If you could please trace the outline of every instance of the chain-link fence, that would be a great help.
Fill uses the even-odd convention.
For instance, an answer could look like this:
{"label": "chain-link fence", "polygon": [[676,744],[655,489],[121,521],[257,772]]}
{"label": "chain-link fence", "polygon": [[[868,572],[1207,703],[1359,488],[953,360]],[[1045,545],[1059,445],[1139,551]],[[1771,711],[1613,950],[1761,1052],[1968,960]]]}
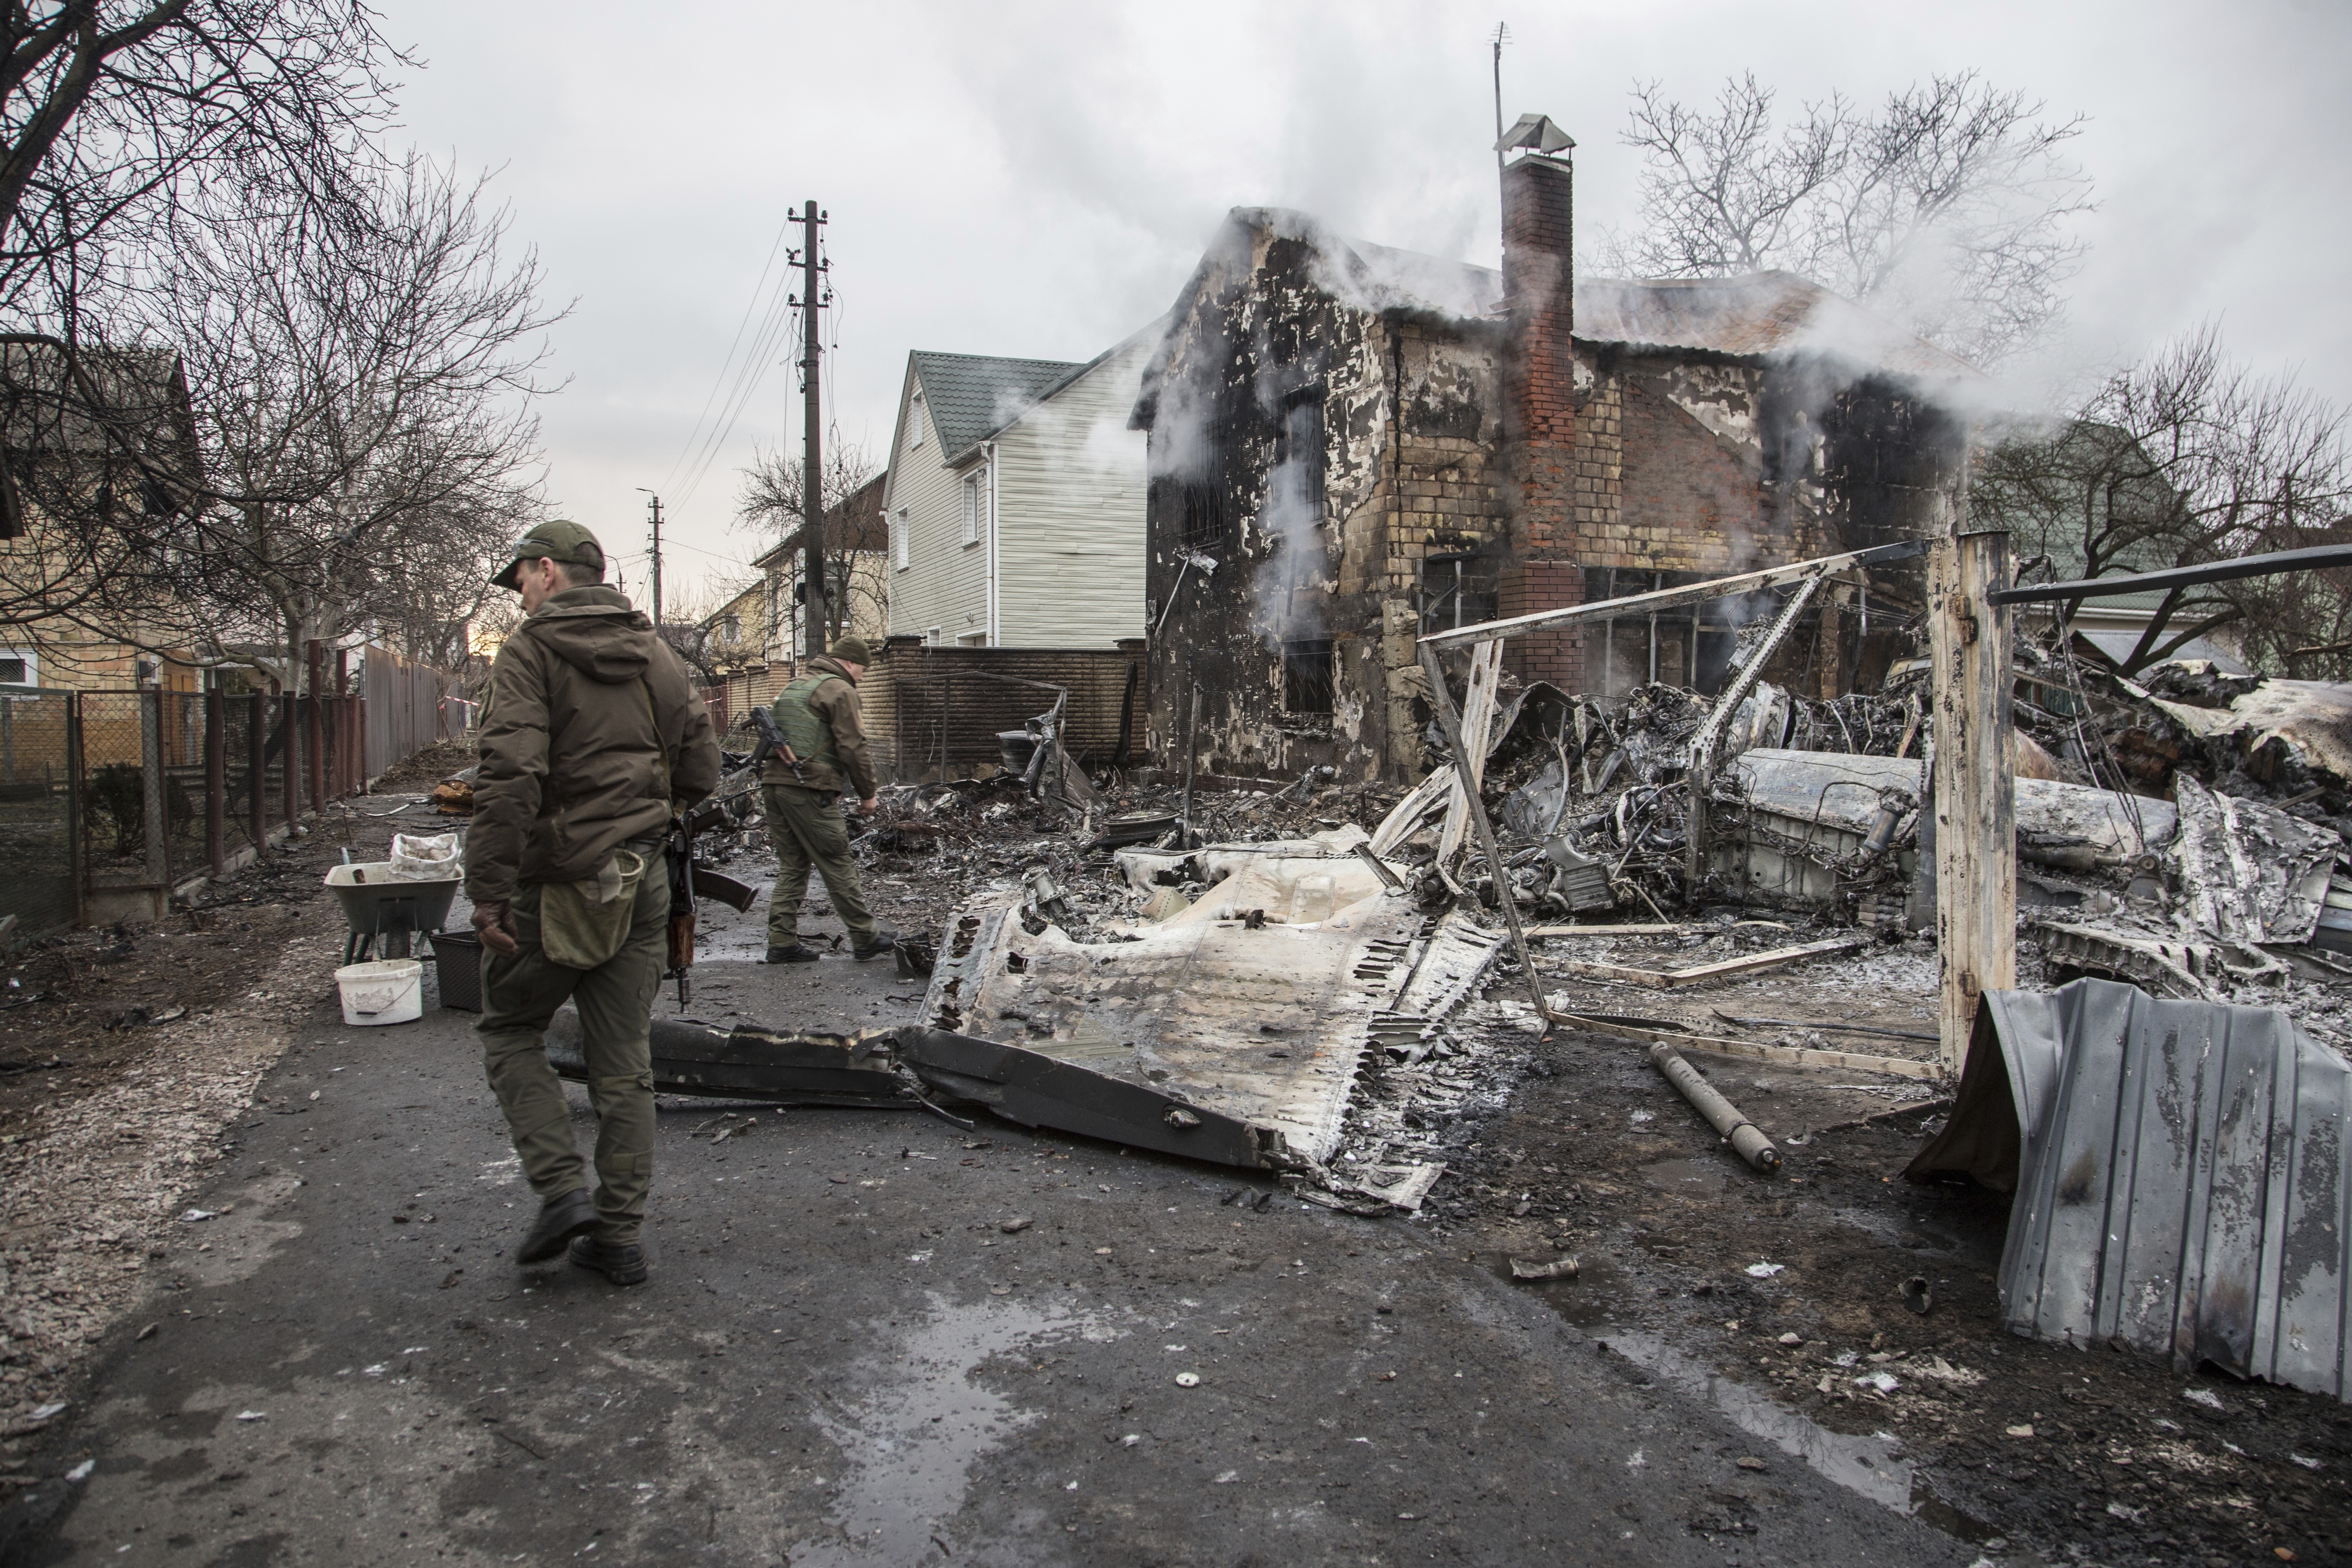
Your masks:
{"label": "chain-link fence", "polygon": [[0,914],[16,917],[11,934],[34,935],[68,924],[78,913],[79,836],[76,829],[75,713],[70,693],[27,690],[0,694]]}

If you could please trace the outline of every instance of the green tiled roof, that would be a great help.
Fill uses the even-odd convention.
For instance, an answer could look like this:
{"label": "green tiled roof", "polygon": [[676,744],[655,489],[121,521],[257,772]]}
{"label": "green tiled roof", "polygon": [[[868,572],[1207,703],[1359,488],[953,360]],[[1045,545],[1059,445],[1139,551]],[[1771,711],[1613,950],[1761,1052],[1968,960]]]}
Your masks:
{"label": "green tiled roof", "polygon": [[918,352],[911,356],[932,425],[939,435],[942,462],[952,465],[975,446],[1059,386],[1086,365],[1076,363]]}

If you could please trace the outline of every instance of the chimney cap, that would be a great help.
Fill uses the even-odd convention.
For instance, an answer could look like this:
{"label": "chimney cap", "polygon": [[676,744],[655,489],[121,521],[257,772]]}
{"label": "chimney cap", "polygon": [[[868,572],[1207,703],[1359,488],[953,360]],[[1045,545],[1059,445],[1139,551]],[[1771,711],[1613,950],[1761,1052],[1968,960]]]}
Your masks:
{"label": "chimney cap", "polygon": [[1544,155],[1573,150],[1576,142],[1544,114],[1523,114],[1494,146],[1498,153],[1519,148],[1528,149]]}

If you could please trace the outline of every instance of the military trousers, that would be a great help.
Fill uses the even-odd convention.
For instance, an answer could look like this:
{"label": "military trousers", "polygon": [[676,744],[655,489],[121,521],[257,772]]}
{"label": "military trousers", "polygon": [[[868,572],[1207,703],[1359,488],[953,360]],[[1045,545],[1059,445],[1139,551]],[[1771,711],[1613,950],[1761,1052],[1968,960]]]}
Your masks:
{"label": "military trousers", "polygon": [[649,1039],[650,1012],[666,967],[670,889],[656,852],[639,888],[627,936],[612,959],[590,970],[553,963],[541,949],[539,887],[524,886],[512,901],[520,951],[511,958],[484,950],[483,1013],[478,1026],[488,1078],[508,1121],[523,1174],[542,1203],[587,1185],[585,1168],[574,1142],[569,1105],[545,1049],[545,1031],[562,1002],[572,1000],[580,1016],[590,1100],[599,1124],[593,1153],[599,1239],[611,1245],[637,1241],[651,1181],[656,1120]]}
{"label": "military trousers", "polygon": [[761,794],[771,839],[778,855],[779,871],[771,894],[768,942],[771,947],[790,947],[798,942],[799,919],[812,869],[822,875],[835,910],[856,946],[870,946],[879,929],[866,904],[861,877],[852,856],[845,822],[833,795],[790,784],[763,784]]}

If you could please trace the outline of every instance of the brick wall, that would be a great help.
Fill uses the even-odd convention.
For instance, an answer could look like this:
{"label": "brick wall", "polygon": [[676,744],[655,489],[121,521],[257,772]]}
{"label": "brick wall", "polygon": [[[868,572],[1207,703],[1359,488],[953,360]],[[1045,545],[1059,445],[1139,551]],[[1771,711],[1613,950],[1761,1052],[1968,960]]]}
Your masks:
{"label": "brick wall", "polygon": [[1617,525],[1587,541],[1586,564],[1725,574],[1790,557],[1783,546],[1794,541],[1763,542],[1757,537],[1765,518],[1755,453],[1743,459],[1727,441],[1635,377],[1622,383],[1622,502]]}
{"label": "brick wall", "polygon": [[[1505,669],[1525,682],[1546,680],[1572,694],[1584,690],[1582,634],[1571,630],[1528,634],[1510,639],[1505,646]],[[1577,566],[1567,563],[1533,561],[1521,563],[1499,583],[1500,614],[1506,617],[1547,609],[1568,607],[1582,603],[1582,574]]]}

